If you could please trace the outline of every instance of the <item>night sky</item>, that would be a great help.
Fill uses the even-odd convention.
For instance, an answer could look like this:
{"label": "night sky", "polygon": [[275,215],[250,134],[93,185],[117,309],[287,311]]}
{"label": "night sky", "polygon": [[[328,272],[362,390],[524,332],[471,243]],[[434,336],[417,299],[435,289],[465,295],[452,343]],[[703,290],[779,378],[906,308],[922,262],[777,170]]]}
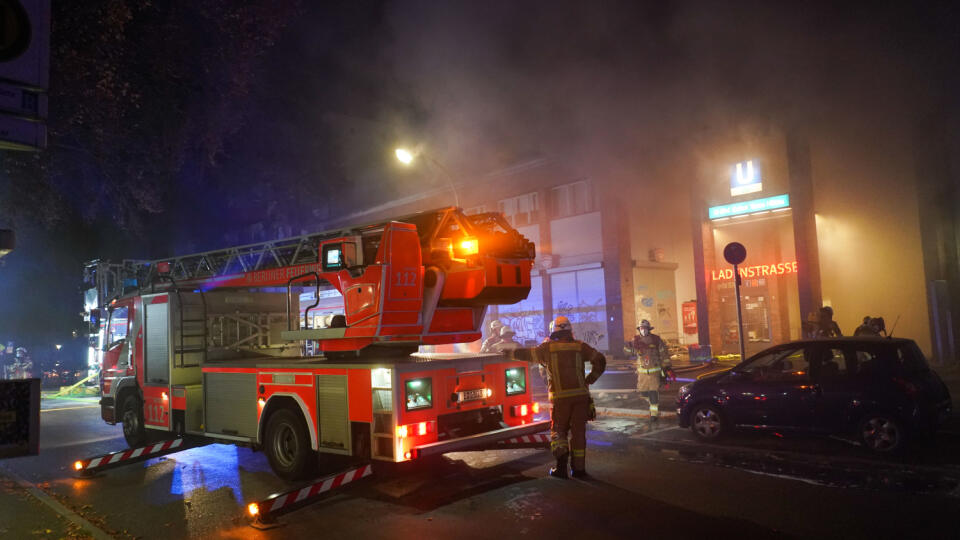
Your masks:
{"label": "night sky", "polygon": [[598,177],[668,167],[705,136],[750,120],[796,126],[836,123],[866,126],[880,137],[912,132],[936,117],[957,151],[960,27],[956,2],[914,3],[877,7],[875,3],[673,2],[444,2],[426,1],[282,2],[254,1],[239,9],[226,0],[193,0],[146,8],[135,1],[54,2],[49,148],[39,157],[3,154],[4,174],[0,179],[0,226],[17,229],[18,250],[0,261],[0,338],[45,350],[81,328],[80,262],[95,258],[149,258],[249,241],[242,234],[257,222],[269,230],[310,231],[324,221],[410,193],[436,180],[396,166],[390,153],[397,142],[425,145],[451,169],[469,178],[535,156],[562,157]]}

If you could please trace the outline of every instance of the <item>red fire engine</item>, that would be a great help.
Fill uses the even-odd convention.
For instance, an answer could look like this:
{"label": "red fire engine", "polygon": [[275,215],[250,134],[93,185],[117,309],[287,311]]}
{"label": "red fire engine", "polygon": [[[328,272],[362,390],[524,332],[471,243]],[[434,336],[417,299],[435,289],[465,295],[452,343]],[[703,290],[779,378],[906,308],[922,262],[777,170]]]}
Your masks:
{"label": "red fire engine", "polygon": [[264,449],[276,474],[289,480],[311,474],[317,452],[396,462],[544,430],[545,422],[534,422],[528,365],[493,354],[416,354],[418,346],[469,342],[478,339],[487,305],[515,303],[528,295],[535,247],[497,214],[465,215],[459,208],[447,208],[380,223],[156,261],[91,262],[86,266],[87,317],[101,370],[101,417],[110,424],[122,423],[124,435],[131,448],[143,445],[149,437],[196,436]]}

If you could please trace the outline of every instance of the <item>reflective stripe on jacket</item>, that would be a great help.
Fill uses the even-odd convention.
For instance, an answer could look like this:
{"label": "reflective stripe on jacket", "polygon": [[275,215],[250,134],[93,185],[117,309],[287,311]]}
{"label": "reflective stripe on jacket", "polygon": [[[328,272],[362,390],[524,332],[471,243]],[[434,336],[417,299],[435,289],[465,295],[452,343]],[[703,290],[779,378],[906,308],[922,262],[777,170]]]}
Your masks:
{"label": "reflective stripe on jacket", "polygon": [[[588,385],[594,383],[605,370],[606,360],[603,355],[585,343],[575,340],[558,340],[544,343],[532,349],[518,349],[512,352],[511,357],[534,362],[546,368],[549,396],[551,400],[589,394]],[[589,375],[584,375],[586,360],[591,363],[592,369]]]}

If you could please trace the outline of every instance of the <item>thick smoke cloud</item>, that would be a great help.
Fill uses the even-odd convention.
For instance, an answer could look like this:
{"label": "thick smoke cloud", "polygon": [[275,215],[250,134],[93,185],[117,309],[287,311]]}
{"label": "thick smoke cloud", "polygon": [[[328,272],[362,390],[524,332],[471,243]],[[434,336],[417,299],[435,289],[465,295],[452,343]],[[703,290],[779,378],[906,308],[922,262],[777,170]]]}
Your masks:
{"label": "thick smoke cloud", "polygon": [[391,4],[387,17],[394,41],[388,53],[398,78],[413,91],[428,120],[420,128],[447,159],[465,168],[486,168],[537,152],[581,163],[618,169],[685,150],[687,143],[741,126],[771,123],[792,128],[833,123],[862,123],[882,131],[910,130],[909,120],[924,112],[939,109],[953,82],[947,79],[956,56],[956,22],[949,9],[888,8],[759,2],[733,5],[713,2],[669,3],[441,2]]}

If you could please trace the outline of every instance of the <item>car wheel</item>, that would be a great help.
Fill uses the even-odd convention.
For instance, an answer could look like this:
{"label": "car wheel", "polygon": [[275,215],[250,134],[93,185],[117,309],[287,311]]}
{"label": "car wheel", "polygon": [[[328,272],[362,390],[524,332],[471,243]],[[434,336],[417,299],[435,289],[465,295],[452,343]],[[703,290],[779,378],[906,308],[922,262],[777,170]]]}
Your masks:
{"label": "car wheel", "polygon": [[265,435],[265,450],[272,469],[280,477],[287,480],[297,480],[305,478],[311,474],[317,462],[316,457],[311,447],[309,434],[301,415],[288,409],[284,408],[275,411],[268,420]]}
{"label": "car wheel", "polygon": [[707,404],[694,406],[690,414],[690,427],[694,435],[702,441],[714,441],[722,437],[726,433],[726,429],[723,417],[717,407]]}
{"label": "car wheel", "polygon": [[122,424],[124,437],[129,447],[134,448],[141,447],[147,443],[147,438],[143,420],[143,413],[140,401],[135,394],[130,393],[123,400],[120,410],[120,419]]}
{"label": "car wheel", "polygon": [[900,423],[890,415],[876,413],[865,416],[859,425],[859,437],[865,448],[873,452],[883,454],[891,454],[897,452],[903,447],[905,435],[903,428]]}

